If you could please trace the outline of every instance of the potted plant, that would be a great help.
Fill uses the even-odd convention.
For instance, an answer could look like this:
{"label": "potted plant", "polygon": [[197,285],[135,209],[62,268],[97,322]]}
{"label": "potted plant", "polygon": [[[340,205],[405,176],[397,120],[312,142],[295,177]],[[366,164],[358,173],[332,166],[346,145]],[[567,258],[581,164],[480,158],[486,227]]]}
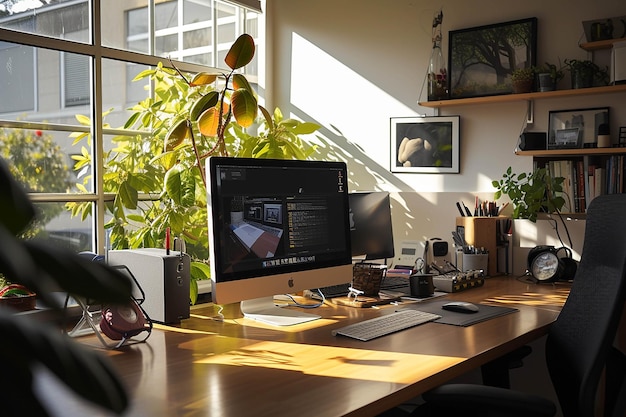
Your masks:
{"label": "potted plant", "polygon": [[511,74],[511,78],[513,90],[514,93],[527,93],[532,91],[534,82],[535,74],[533,67],[528,67],[524,68],[518,68],[514,70]]}
{"label": "potted plant", "polygon": [[21,284],[11,282],[0,272],[0,307],[6,306],[18,311],[26,311],[35,309],[36,301],[36,294],[25,286]]}
{"label": "potted plant", "polygon": [[537,67],[535,71],[537,75],[538,90],[542,92],[555,90],[557,85],[560,80],[564,78],[564,73],[561,63],[558,68],[555,64],[545,62],[544,64]]}
{"label": "potted plant", "polygon": [[562,197],[564,177],[552,177],[546,168],[537,168],[531,172],[516,174],[512,172],[512,168],[508,167],[501,180],[495,180],[491,183],[497,190],[494,195],[494,199],[498,200],[504,195],[508,196],[513,206],[513,211],[512,218],[517,219],[527,219],[535,223],[539,212],[543,212],[550,213],[559,212],[565,204],[565,199]]}
{"label": "potted plant", "polygon": [[[124,129],[150,130],[152,135],[118,136],[113,139],[117,146],[104,154],[104,190],[115,195],[115,202],[107,207],[113,217],[106,226],[111,232],[112,249],[147,247],[163,247],[167,226],[174,236],[181,237],[186,243],[186,251],[192,258],[190,296],[193,304],[197,298],[197,280],[211,278],[208,263],[208,227],[204,160],[211,155],[225,155],[237,157],[304,159],[309,158],[316,148],[306,143],[300,136],[313,133],[320,128],[317,124],[286,118],[278,108],[271,113],[258,103],[256,94],[244,76],[236,71],[252,61],[255,50],[254,39],[245,33],[234,42],[225,58],[229,71],[202,72],[188,77],[172,65],[173,69],[160,65],[136,75],[135,80],[149,79],[155,90],[154,96],[134,105],[132,114],[125,124]],[[79,172],[91,164],[91,153],[85,150],[75,157],[75,170]],[[67,204],[74,215],[86,216],[92,208],[92,204],[76,202]],[[139,193],[153,194],[158,191],[151,204],[141,203]],[[79,144],[88,138],[88,134],[76,133],[74,143]],[[76,116],[82,124],[91,125],[91,120],[84,116]],[[81,177],[86,184],[91,178]]]}
{"label": "potted plant", "polygon": [[[22,313],[0,306],[0,335],[2,342],[0,349],[3,359],[3,371],[0,376],[5,400],[2,406],[3,415],[29,415],[45,416],[49,415],[35,391],[34,377],[37,370],[43,366],[58,377],[64,384],[82,397],[116,413],[120,413],[127,408],[129,401],[124,387],[105,357],[97,351],[79,344],[60,332],[59,328],[37,319],[30,313]],[[124,303],[131,297],[131,284],[128,278],[104,264],[90,261],[68,250],[19,237],[35,218],[35,209],[27,195],[10,173],[4,159],[0,159],[0,233],[3,242],[0,254],[0,273],[14,284],[19,284],[36,292],[40,300],[50,307],[50,312],[59,311],[58,319],[62,319],[62,311],[50,294],[51,288],[72,294],[98,300],[104,303]]]}
{"label": "potted plant", "polygon": [[565,59],[564,63],[570,73],[571,81],[571,88],[575,89],[592,87],[595,85],[608,85],[608,69],[603,69],[591,61],[587,60]]}

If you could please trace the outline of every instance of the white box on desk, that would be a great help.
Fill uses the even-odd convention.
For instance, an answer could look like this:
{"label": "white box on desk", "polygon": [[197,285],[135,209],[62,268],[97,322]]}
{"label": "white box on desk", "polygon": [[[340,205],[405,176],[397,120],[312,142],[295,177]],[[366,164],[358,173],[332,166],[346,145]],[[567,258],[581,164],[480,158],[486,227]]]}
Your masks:
{"label": "white box on desk", "polygon": [[145,294],[145,301],[141,304],[152,320],[163,323],[177,323],[182,319],[189,318],[190,308],[189,286],[190,282],[190,259],[187,254],[172,250],[168,256],[165,249],[149,248],[141,249],[114,250],[108,251],[108,264],[113,265],[126,265],[137,280]]}

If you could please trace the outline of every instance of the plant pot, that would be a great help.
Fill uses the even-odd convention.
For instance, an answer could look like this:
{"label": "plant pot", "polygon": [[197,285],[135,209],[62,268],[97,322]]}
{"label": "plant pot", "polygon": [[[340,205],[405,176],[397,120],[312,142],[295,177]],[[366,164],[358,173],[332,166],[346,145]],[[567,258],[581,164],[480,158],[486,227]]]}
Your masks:
{"label": "plant pot", "polygon": [[552,77],[550,73],[541,73],[537,75],[538,79],[539,92],[551,91],[555,90],[555,85],[554,80]]}
{"label": "plant pot", "polygon": [[571,83],[572,89],[588,88],[593,86],[594,75],[593,72],[586,70],[588,71],[571,70]]}
{"label": "plant pot", "polygon": [[0,308],[7,307],[17,311],[27,311],[35,309],[36,303],[36,295],[32,294],[33,295],[18,295],[10,297],[0,297]]}
{"label": "plant pot", "polygon": [[512,82],[512,86],[514,94],[515,93],[528,93],[532,91],[533,84],[533,80],[517,80]]}

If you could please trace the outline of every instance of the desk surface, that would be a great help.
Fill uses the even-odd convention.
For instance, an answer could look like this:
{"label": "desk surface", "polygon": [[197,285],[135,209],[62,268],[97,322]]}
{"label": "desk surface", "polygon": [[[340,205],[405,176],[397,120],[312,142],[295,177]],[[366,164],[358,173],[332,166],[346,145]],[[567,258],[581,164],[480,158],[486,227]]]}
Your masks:
{"label": "desk surface", "polygon": [[[445,296],[451,299],[516,307],[520,311],[467,327],[430,323],[367,342],[332,336],[331,329],[378,315],[386,309],[398,307],[387,306],[376,309],[361,309],[339,306],[329,303],[315,311],[322,319],[300,325],[278,328],[242,318],[236,305],[225,307],[223,322],[212,320],[218,310],[211,304],[192,308],[192,316],[177,326],[156,326],[147,342],[107,352],[129,389],[134,402],[128,415],[175,416],[238,416],[249,415],[262,416],[293,415],[305,416],[374,415],[407,401],[430,389],[479,366],[507,352],[543,336],[556,317],[569,292],[569,285],[528,284],[509,277],[495,277],[486,280],[483,287]],[[96,338],[91,336],[80,340],[91,344]]]}

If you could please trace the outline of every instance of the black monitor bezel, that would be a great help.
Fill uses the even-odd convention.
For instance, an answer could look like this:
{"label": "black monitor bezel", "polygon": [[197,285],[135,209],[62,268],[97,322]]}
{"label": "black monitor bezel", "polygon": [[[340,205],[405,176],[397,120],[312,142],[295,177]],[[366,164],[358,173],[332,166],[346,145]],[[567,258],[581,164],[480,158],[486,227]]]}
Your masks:
{"label": "black monitor bezel", "polygon": [[344,215],[345,231],[343,238],[345,242],[344,250],[334,258],[316,262],[290,265],[284,265],[266,269],[259,269],[229,272],[224,271],[222,260],[222,248],[214,243],[219,241],[220,225],[219,213],[209,212],[210,239],[209,243],[211,254],[212,280],[217,283],[235,281],[292,273],[314,269],[320,269],[350,264],[352,260],[348,212],[348,199],[347,168],[345,162],[328,161],[290,160],[252,158],[218,157],[210,157],[207,164],[208,208],[219,207],[219,201],[221,197],[217,192],[218,188],[216,170],[217,166],[230,166],[243,168],[250,167],[262,167],[292,169],[301,168],[336,170],[341,173],[345,181],[341,195]]}

